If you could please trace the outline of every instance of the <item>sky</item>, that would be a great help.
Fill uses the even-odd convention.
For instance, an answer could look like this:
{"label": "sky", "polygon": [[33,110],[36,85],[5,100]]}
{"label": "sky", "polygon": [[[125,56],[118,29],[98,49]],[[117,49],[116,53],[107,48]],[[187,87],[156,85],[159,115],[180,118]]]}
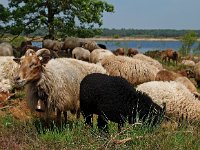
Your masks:
{"label": "sky", "polygon": [[[103,28],[107,28],[111,29],[114,28],[119,29],[123,28],[128,29],[175,29],[180,30],[184,29],[199,30],[200,28],[200,0],[104,0],[106,1],[114,6],[116,12],[112,13],[104,13],[103,20]],[[4,4],[8,3],[8,0],[0,0],[0,3]]]}

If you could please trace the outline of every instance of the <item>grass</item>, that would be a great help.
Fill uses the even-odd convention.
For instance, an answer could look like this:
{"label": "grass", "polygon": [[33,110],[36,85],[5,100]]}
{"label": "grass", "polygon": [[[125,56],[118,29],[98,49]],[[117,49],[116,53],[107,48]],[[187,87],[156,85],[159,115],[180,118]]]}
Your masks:
{"label": "grass", "polygon": [[181,125],[174,127],[174,123],[164,122],[159,126],[153,129],[148,127],[142,126],[141,124],[131,125],[126,124],[122,131],[119,134],[117,131],[117,124],[110,122],[109,127],[110,134],[106,135],[99,131],[94,124],[94,128],[90,128],[84,125],[83,120],[70,122],[72,124],[66,124],[61,130],[56,127],[49,129],[45,129],[45,132],[39,133],[34,123],[33,124],[34,120],[28,122],[24,122],[14,119],[11,115],[7,115],[0,118],[0,149],[10,149],[8,150],[17,149],[40,149],[44,150],[51,149],[90,149],[131,149],[135,150],[140,149],[146,150],[153,149],[165,150],[170,149],[170,150],[177,149],[184,149],[186,150],[191,149],[198,150],[200,145],[200,124],[195,125],[182,123]]}

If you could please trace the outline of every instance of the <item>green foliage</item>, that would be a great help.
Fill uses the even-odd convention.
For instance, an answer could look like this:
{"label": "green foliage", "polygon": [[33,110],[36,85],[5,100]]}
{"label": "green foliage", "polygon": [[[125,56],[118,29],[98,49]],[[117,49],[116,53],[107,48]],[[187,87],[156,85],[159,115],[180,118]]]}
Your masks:
{"label": "green foliage", "polygon": [[[86,33],[90,36],[94,35],[94,33],[98,33],[98,30],[93,30],[95,26],[101,26],[103,23],[102,17],[104,12],[113,12],[114,10],[113,5],[109,4],[105,1],[99,0],[59,0],[61,1],[43,0],[32,1],[22,0],[19,1],[15,0],[9,0],[9,9],[11,10],[10,14],[12,19],[12,21],[9,26],[9,33],[16,35],[23,34],[27,35],[34,32],[39,28],[44,27],[48,28],[48,33],[47,38],[53,38],[59,35],[62,36],[70,36],[79,31],[81,34]],[[82,30],[87,29],[84,31]]]}
{"label": "green foliage", "polygon": [[19,47],[23,41],[27,41],[26,40],[23,36],[19,36],[15,38],[13,38],[13,40],[11,42],[12,45],[16,47]]}
{"label": "green foliage", "polygon": [[181,40],[182,44],[181,49],[178,51],[184,56],[185,56],[191,53],[191,48],[193,45],[197,40],[197,33],[193,31],[190,31],[184,35]]}

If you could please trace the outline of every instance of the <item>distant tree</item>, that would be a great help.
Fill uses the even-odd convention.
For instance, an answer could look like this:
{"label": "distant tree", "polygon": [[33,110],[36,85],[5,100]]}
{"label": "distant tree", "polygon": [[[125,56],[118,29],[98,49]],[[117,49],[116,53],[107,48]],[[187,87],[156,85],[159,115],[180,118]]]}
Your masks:
{"label": "distant tree", "polygon": [[190,31],[186,33],[181,39],[182,46],[181,47],[180,52],[183,56],[187,55],[191,53],[191,49],[193,45],[197,40],[197,33],[193,31]]}
{"label": "distant tree", "polygon": [[114,12],[114,6],[102,0],[9,0],[9,8],[11,12],[12,17],[9,28],[9,32],[12,34],[18,35],[22,33],[27,34],[33,33],[35,31],[39,28],[43,27],[47,27],[48,31],[47,38],[54,38],[58,34],[62,36],[72,35],[76,33],[77,31],[81,32],[85,32],[84,29],[86,29],[91,32],[95,26],[101,26],[103,23],[102,16],[103,18],[103,12]]}

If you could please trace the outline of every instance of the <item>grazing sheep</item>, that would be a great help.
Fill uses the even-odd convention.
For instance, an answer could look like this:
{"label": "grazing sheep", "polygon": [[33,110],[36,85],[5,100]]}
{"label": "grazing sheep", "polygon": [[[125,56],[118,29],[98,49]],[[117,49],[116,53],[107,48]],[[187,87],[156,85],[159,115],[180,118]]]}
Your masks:
{"label": "grazing sheep", "polygon": [[99,47],[98,44],[94,41],[85,41],[85,43],[81,46],[84,48],[90,51],[91,52],[95,49],[101,49],[100,45]]}
{"label": "grazing sheep", "polygon": [[165,81],[166,82],[160,81],[152,81],[150,82],[144,83],[138,86],[136,89],[147,94],[148,95],[152,98],[154,102],[160,105],[163,103],[166,103],[166,115],[169,117],[174,117],[178,119],[183,119],[189,121],[189,122],[200,121],[200,101],[182,84],[178,82],[172,81],[169,82]]}
{"label": "grazing sheep", "polygon": [[[46,117],[48,118],[49,114],[49,111],[53,111],[57,108],[57,118],[60,123],[61,119],[61,112],[65,112],[69,110],[74,114],[79,112],[80,108],[79,103],[80,103],[79,98],[79,93],[80,83],[83,78],[88,74],[96,72],[106,73],[105,69],[98,65],[88,63],[83,61],[70,58],[62,58],[52,59],[47,62],[45,59],[45,55],[42,54],[46,53],[49,54],[50,52],[46,49],[42,49],[35,52],[31,51],[27,51],[25,56],[15,61],[20,61],[20,66],[19,71],[15,79],[16,86],[26,86],[26,90],[27,98],[29,104],[33,111],[35,110],[38,103],[43,101],[45,108]],[[67,119],[65,114],[65,120]]]}
{"label": "grazing sheep", "polygon": [[123,55],[121,56],[125,55],[125,49],[123,48],[118,48],[113,52],[116,56],[121,55]]}
{"label": "grazing sheep", "polygon": [[158,81],[172,81],[179,77],[180,77],[184,76],[180,74],[173,71],[168,70],[164,69],[162,70],[161,70],[158,72],[157,72],[155,80]]}
{"label": "grazing sheep", "polygon": [[88,75],[81,81],[80,88],[80,104],[81,110],[85,119],[85,123],[92,126],[92,114],[98,114],[97,124],[98,128],[106,131],[108,130],[107,125],[108,120],[118,123],[118,129],[120,130],[121,126],[128,120],[129,123],[134,123],[138,120],[148,124],[154,125],[160,121],[160,118],[163,114],[163,109],[152,101],[150,97],[135,90],[132,86],[128,81],[121,77],[114,77],[99,73],[95,73]]}
{"label": "grazing sheep", "polygon": [[13,49],[11,44],[4,42],[2,43],[0,43],[0,56],[13,56]]}
{"label": "grazing sheep", "polygon": [[90,55],[90,51],[81,47],[77,47],[73,49],[72,52],[72,58],[78,59],[79,60],[88,61],[89,62]]}
{"label": "grazing sheep", "polygon": [[91,52],[89,62],[93,63],[97,64],[95,63],[100,63],[100,61],[101,61],[107,56],[114,55],[111,51],[104,49],[96,49]]}
{"label": "grazing sheep", "polygon": [[149,81],[151,81],[155,80],[156,75],[159,70],[158,68],[152,65],[151,65],[144,61],[138,59],[134,59],[129,57],[123,56],[116,56],[112,55],[114,56],[108,56],[104,58],[101,62],[101,64],[107,71],[111,76],[120,76],[128,80],[131,84],[136,85]]}
{"label": "grazing sheep", "polygon": [[135,59],[137,59],[148,62],[149,64],[153,65],[159,69],[159,70],[163,69],[163,67],[161,63],[154,59],[150,57],[143,54],[137,54],[132,57]]}
{"label": "grazing sheep", "polygon": [[127,56],[132,57],[137,54],[139,53],[137,49],[133,48],[128,48],[128,51]]}

